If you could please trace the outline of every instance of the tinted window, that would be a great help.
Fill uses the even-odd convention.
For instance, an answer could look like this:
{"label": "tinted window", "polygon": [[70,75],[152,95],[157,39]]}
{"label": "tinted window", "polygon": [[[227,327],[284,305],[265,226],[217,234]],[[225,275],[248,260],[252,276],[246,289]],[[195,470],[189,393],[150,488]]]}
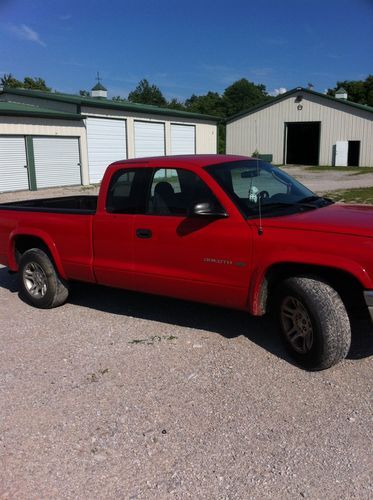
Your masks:
{"label": "tinted window", "polygon": [[142,168],[131,170],[118,170],[113,176],[110,183],[107,197],[106,208],[108,212],[121,213],[128,213],[132,214],[145,212],[146,196],[147,189],[151,178],[151,169]]}
{"label": "tinted window", "polygon": [[154,174],[152,182],[147,207],[148,214],[165,215],[172,215],[187,216],[196,203],[205,202],[209,202],[220,208],[221,206],[208,186],[193,172],[181,169],[157,169]]}

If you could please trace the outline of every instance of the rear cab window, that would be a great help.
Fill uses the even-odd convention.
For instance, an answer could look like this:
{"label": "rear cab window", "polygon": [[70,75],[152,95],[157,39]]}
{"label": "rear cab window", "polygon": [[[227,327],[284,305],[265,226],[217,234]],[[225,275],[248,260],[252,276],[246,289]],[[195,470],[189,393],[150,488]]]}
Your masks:
{"label": "rear cab window", "polygon": [[108,190],[106,202],[106,211],[110,213],[135,214],[145,213],[146,205],[146,196],[152,175],[152,168],[135,168],[133,169],[121,169],[114,173],[111,179]]}

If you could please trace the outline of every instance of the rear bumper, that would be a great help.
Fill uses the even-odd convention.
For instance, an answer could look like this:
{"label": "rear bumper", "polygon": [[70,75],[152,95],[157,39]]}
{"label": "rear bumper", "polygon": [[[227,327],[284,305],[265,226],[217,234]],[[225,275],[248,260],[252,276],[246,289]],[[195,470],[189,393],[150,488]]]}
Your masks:
{"label": "rear bumper", "polygon": [[372,321],[373,321],[373,290],[369,290],[371,291],[364,291],[364,294],[365,302],[368,308]]}

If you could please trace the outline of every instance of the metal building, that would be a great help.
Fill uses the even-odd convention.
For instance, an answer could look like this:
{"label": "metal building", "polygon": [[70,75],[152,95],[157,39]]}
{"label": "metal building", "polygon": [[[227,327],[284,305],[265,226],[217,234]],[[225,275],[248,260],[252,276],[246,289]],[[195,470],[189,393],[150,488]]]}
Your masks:
{"label": "metal building", "polygon": [[25,189],[34,190],[47,187],[99,183],[108,164],[121,159],[159,155],[217,153],[217,128],[218,118],[210,116],[154,106],[107,100],[107,90],[99,83],[92,89],[91,97],[20,89],[0,88],[0,192]]}
{"label": "metal building", "polygon": [[341,166],[373,166],[373,108],[348,101],[345,89],[338,91],[335,98],[304,88],[296,88],[265,103],[231,117],[227,120],[226,143],[226,153],[252,156],[256,152],[262,155],[269,155],[274,164],[334,165]]}

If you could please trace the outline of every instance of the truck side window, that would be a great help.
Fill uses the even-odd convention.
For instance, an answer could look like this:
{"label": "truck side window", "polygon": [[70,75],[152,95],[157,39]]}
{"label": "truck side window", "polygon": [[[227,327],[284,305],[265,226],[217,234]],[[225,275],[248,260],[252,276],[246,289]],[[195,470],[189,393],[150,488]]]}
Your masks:
{"label": "truck side window", "polygon": [[147,213],[155,215],[168,215],[187,216],[191,209],[196,203],[209,201],[217,206],[222,207],[210,189],[198,175],[191,171],[180,169],[166,169],[162,168],[155,171],[149,192],[147,207]]}
{"label": "truck side window", "polygon": [[120,170],[113,174],[109,187],[106,203],[106,211],[113,213],[133,214],[140,213],[145,213],[145,207],[147,187],[151,177],[151,169],[145,168],[138,168],[133,170]]}

